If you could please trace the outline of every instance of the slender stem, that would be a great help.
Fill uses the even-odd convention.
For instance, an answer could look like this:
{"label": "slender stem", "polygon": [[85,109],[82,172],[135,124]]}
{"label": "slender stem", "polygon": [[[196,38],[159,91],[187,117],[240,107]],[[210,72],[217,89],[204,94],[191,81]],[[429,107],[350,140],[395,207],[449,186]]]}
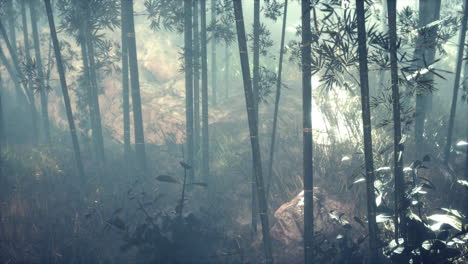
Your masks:
{"label": "slender stem", "polygon": [[314,223],[313,212],[313,154],[312,149],[313,145],[312,134],[312,122],[311,118],[312,108],[311,103],[312,99],[311,72],[311,44],[312,40],[311,29],[310,1],[306,0],[301,0],[302,22],[302,39],[301,52],[302,74],[302,89],[303,119],[303,162],[304,202],[304,253],[305,263],[313,263],[314,259],[313,248]]}
{"label": "slender stem", "polygon": [[[186,140],[188,155],[188,162],[192,167],[194,163],[194,144],[193,140],[194,135],[193,108],[193,73],[192,34],[193,29],[192,20],[192,0],[184,0],[184,15],[185,13],[184,22],[184,58],[185,80],[185,89],[186,117]],[[189,170],[189,180],[193,180],[194,175],[193,170]]]}
{"label": "slender stem", "polygon": [[193,135],[194,139],[194,160],[191,165],[194,173],[198,173],[198,169],[200,142],[200,47],[199,24],[199,1],[195,0],[193,3],[193,68],[193,105],[194,109],[193,113],[194,119],[194,131]]}
{"label": "slender stem", "polygon": [[142,171],[143,175],[147,175],[147,168],[146,153],[143,118],[140,90],[138,63],[135,29],[133,11],[133,0],[123,0],[126,4],[126,17],[128,20],[128,24],[126,28],[128,30],[127,34],[127,40],[129,56],[129,64],[131,87],[131,93],[133,110],[135,145],[136,156],[139,163],[139,169]]}
{"label": "slender stem", "polygon": [[71,106],[68,90],[64,68],[62,60],[61,53],[54,20],[50,0],[44,0],[46,8],[49,24],[51,36],[54,48],[55,55],[57,63],[57,69],[59,73],[62,92],[66,110],[68,122],[74,150],[75,158],[77,165],[79,175],[81,179],[84,179],[84,173],[79,144]]}
{"label": "slender stem", "polygon": [[[211,97],[213,106],[214,105],[215,107],[217,103],[217,68],[216,47],[216,39],[212,37],[211,42],[211,73],[212,77],[211,84],[212,93]],[[216,10],[217,0],[211,0],[211,23],[212,25],[216,24],[217,14]]]}
{"label": "slender stem", "polygon": [[129,86],[129,77],[128,54],[128,47],[126,33],[127,35],[128,30],[126,26],[127,25],[126,20],[125,6],[124,1],[121,1],[121,25],[122,59],[122,90],[123,106],[122,104],[123,112],[123,116],[124,154],[125,162],[127,165],[127,169],[129,169],[130,161],[130,119]]}
{"label": "slender stem", "polygon": [[467,28],[468,12],[468,0],[464,0],[464,10],[460,32],[459,42],[458,47],[457,60],[454,83],[453,88],[453,94],[452,98],[450,114],[449,118],[447,138],[444,153],[444,163],[448,164],[450,156],[451,151],[454,125],[458,98],[458,94],[460,87],[460,79],[462,64],[463,56],[463,52],[465,44],[466,32]]}
{"label": "slender stem", "polygon": [[367,51],[366,21],[366,17],[364,5],[364,1],[356,0],[356,9],[358,33],[358,42],[359,64],[361,95],[362,116],[363,124],[364,148],[366,173],[367,207],[368,221],[369,237],[370,263],[378,263],[377,233],[376,210],[374,185],[375,177],[372,142],[372,132],[371,123],[369,85]]}
{"label": "slender stem", "polygon": [[206,14],[206,0],[201,0],[200,4],[201,14],[201,48],[202,70],[202,175],[207,181],[209,178],[209,137],[208,102],[208,74],[207,51],[207,37]]}
{"label": "slender stem", "polygon": [[267,189],[266,193],[268,198],[270,192],[270,188],[272,183],[273,177],[273,169],[275,146],[276,140],[277,124],[280,98],[281,94],[282,78],[282,70],[284,53],[285,33],[287,19],[288,1],[289,0],[285,0],[283,14],[283,19],[281,39],[279,63],[276,84],[276,93],[274,110],[273,121],[271,142],[268,172],[268,178]]}
{"label": "slender stem", "polygon": [[46,141],[49,145],[51,143],[50,132],[49,120],[48,107],[48,103],[47,92],[45,84],[45,78],[42,60],[38,29],[37,22],[38,20],[36,12],[36,7],[33,3],[33,1],[30,1],[30,13],[32,29],[34,44],[35,55],[36,59],[38,76],[39,80],[40,88],[41,112],[43,125],[43,129]]}
{"label": "slender stem", "polygon": [[184,178],[182,191],[180,203],[179,208],[179,217],[181,218],[183,213],[183,209],[185,197],[185,191],[187,175],[187,169],[184,168]]}
{"label": "slender stem", "polygon": [[403,208],[402,208],[405,195],[404,186],[403,161],[403,150],[401,140],[402,136],[401,129],[400,96],[398,82],[398,69],[397,46],[396,9],[396,0],[387,0],[388,7],[389,35],[391,70],[392,97],[393,111],[394,135],[394,150],[393,154],[394,162],[395,195],[395,239],[397,243],[400,236],[404,237],[406,233],[405,230],[405,214]]}
{"label": "slender stem", "polygon": [[273,263],[272,248],[270,236],[270,229],[268,217],[268,205],[266,200],[262,169],[262,165],[259,141],[258,136],[258,124],[255,103],[252,88],[252,81],[251,79],[247,45],[244,20],[242,9],[242,0],[233,0],[237,32],[239,51],[243,81],[244,91],[246,102],[250,139],[251,142],[255,180],[258,199],[258,206],[262,227],[262,231],[266,261],[266,263]]}

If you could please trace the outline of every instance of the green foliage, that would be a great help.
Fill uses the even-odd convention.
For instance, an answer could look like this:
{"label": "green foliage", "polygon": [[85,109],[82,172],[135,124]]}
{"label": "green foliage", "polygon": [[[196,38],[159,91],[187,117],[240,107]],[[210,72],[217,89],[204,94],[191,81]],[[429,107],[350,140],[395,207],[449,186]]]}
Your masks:
{"label": "green foliage", "polygon": [[[407,233],[405,238],[399,238],[398,244],[393,240],[389,242],[383,250],[384,254],[394,263],[419,263],[423,264],[432,263],[458,263],[457,260],[463,259],[467,249],[466,245],[468,242],[468,219],[458,210],[446,208],[441,208],[439,213],[427,215],[426,213],[431,209],[425,204],[431,202],[423,197],[436,188],[430,180],[423,177],[418,176],[420,170],[427,170],[424,162],[430,162],[430,158],[426,155],[422,161],[417,160],[412,163],[410,167],[404,169],[408,174],[405,195],[405,200],[398,210],[406,212]],[[392,191],[385,191],[385,186],[392,186],[390,182],[383,184],[379,184],[376,180],[376,192],[390,195]],[[391,222],[394,217],[395,212],[392,212],[390,208],[385,208],[389,217],[385,217],[380,223]],[[378,211],[382,211],[382,206],[378,206]]]}
{"label": "green foliage", "polygon": [[104,35],[97,33],[102,30],[107,29],[112,31],[119,27],[120,23],[119,17],[120,13],[120,0],[58,0],[56,6],[62,19],[58,28],[60,30],[64,30],[69,34],[78,38],[80,27],[84,21],[86,21],[91,30],[93,41],[97,42],[102,41]]}
{"label": "green foliage", "polygon": [[217,42],[223,41],[227,45],[229,46],[236,42],[236,37],[235,24],[234,11],[232,1],[228,0],[218,0],[217,2],[216,11],[217,15],[215,21],[211,21],[207,26],[208,37],[208,41]]}
{"label": "green foliage", "polygon": [[[189,261],[186,256],[190,256],[190,261],[207,261],[211,258],[210,254],[215,246],[219,247],[221,242],[216,239],[218,235],[210,227],[207,221],[198,218],[194,215],[190,214],[181,218],[160,212],[153,216],[148,215],[144,222],[128,227],[122,219],[115,216],[107,222],[113,226],[121,233],[124,243],[121,247],[121,251],[126,251],[132,248],[137,248],[138,252],[137,258],[140,262],[149,263],[177,263]],[[143,206],[138,210],[146,210]]]}
{"label": "green foliage", "polygon": [[464,252],[468,238],[468,226],[462,226],[462,222],[466,222],[466,218],[457,211],[452,209],[444,214],[437,214],[426,217],[430,220],[436,222],[436,227],[427,225],[422,219],[414,215],[410,215],[408,223],[408,238],[405,242],[402,238],[397,245],[393,239],[384,249],[384,254],[390,258],[393,263],[419,263],[423,264],[434,263],[457,263],[458,260],[462,261],[466,252]]}
{"label": "green foliage", "polygon": [[150,27],[152,30],[157,31],[163,29],[169,31],[174,31],[180,34],[184,31],[184,17],[183,0],[145,0],[144,4],[147,12],[148,12],[147,19],[151,21]]}
{"label": "green foliage", "polygon": [[[260,25],[259,32],[259,39],[260,55],[265,56],[269,55],[269,49],[273,46],[274,42],[271,38],[271,31],[267,29],[267,28],[265,24],[261,23]],[[253,34],[254,30],[252,30],[252,33],[248,35],[248,38],[251,44],[250,47],[252,50],[254,49],[253,44],[254,35]]]}
{"label": "green foliage", "polygon": [[4,146],[2,150],[1,155],[4,170],[21,180],[28,181],[32,178],[40,179],[46,175],[63,174],[61,161],[55,156],[50,153],[50,151],[40,147],[29,150],[25,152],[21,152],[8,146]]}
{"label": "green foliage", "polygon": [[258,84],[259,88],[259,102],[268,104],[268,100],[271,96],[276,85],[277,79],[277,74],[273,71],[264,66],[260,66],[259,73],[259,80]]}
{"label": "green foliage", "polygon": [[277,2],[279,1],[277,0],[265,0],[265,4],[262,8],[262,10],[265,16],[266,17],[274,21],[277,21],[278,18],[282,16],[282,12],[284,7],[284,3]]}

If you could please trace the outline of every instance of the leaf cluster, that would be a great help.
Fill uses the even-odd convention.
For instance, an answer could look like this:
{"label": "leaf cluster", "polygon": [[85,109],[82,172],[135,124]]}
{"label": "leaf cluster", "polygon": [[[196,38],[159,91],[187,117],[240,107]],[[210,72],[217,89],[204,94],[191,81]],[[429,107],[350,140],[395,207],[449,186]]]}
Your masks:
{"label": "leaf cluster", "polygon": [[182,0],[146,0],[144,4],[147,12],[148,12],[147,18],[150,22],[150,28],[155,31],[158,31],[162,29],[173,32],[182,33],[184,30],[184,5]]}

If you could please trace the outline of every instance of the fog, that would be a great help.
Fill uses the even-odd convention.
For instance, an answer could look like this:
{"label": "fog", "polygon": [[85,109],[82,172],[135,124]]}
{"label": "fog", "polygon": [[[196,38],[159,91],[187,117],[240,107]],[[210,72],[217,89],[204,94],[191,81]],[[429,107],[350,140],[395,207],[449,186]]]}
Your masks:
{"label": "fog", "polygon": [[0,263],[399,263],[466,263],[468,252],[468,122],[467,12],[465,0],[347,0],[0,0]]}

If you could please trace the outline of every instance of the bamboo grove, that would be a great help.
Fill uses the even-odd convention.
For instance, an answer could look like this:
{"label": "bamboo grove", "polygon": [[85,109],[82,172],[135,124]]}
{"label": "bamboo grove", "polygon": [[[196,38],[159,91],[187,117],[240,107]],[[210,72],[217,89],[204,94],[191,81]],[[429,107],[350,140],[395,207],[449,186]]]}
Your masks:
{"label": "bamboo grove", "polygon": [[[0,263],[190,263],[466,263],[468,254],[468,121],[468,53],[467,44],[468,0],[74,0],[0,0],[0,187],[0,234]],[[27,243],[39,237],[43,242]]]}

